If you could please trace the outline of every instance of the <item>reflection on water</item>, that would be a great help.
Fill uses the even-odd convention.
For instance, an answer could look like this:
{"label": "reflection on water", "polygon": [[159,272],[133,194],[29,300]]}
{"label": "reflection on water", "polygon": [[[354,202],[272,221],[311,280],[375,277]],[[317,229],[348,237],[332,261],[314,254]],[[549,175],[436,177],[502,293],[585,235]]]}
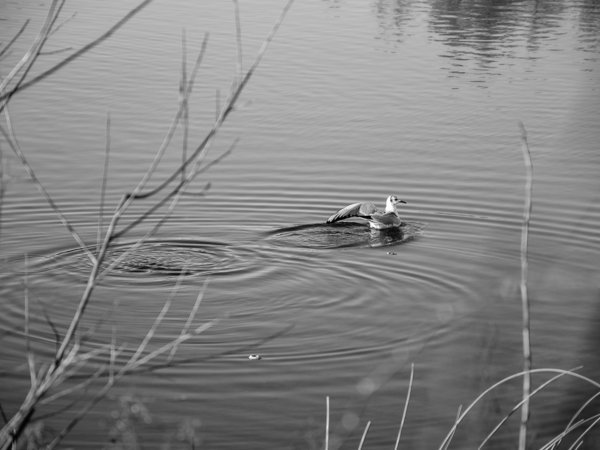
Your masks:
{"label": "reflection on water", "polygon": [[366,224],[348,222],[350,223],[318,224],[310,224],[284,228],[272,231],[267,233],[267,240],[277,245],[296,247],[332,249],[347,247],[381,247],[398,245],[412,240],[422,232],[423,225],[415,223],[403,223],[402,227],[380,230],[372,229]]}
{"label": "reflection on water", "polygon": [[[488,75],[504,75],[499,66],[511,66],[515,64],[514,59],[521,58],[533,60],[537,58],[536,51],[542,46],[552,46],[553,41],[574,31],[579,44],[573,45],[580,51],[598,51],[600,24],[598,17],[598,2],[593,0],[541,0],[537,1],[489,0],[436,0],[429,2],[414,2],[402,0],[381,0],[376,2],[376,14],[380,27],[391,40],[402,40],[406,35],[414,34],[414,23],[424,23],[432,39],[447,48],[438,55],[448,59],[448,71],[453,75],[463,75],[467,73],[482,72]],[[563,28],[568,22],[569,28]]]}

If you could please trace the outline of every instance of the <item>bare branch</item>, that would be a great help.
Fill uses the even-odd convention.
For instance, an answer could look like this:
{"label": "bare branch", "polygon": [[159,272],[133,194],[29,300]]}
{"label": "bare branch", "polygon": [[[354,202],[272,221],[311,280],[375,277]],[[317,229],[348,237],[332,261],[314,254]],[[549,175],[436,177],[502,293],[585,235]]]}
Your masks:
{"label": "bare branch", "polygon": [[172,182],[189,164],[202,154],[204,149],[208,146],[232,111],[240,95],[256,69],[284,19],[294,0],[289,0],[284,8],[278,20],[263,43],[251,67],[245,74],[240,83],[226,102],[226,105],[217,118],[215,122],[203,140],[185,162],[160,184],[149,192],[136,194],[135,192],[128,196],[140,199],[154,195],[159,192]]}
{"label": "bare branch", "polygon": [[[53,26],[64,4],[65,0],[53,0],[46,16],[43,26],[31,45],[29,49],[0,84],[0,112],[5,106],[10,98],[22,85],[24,79],[35,62],[46,41]],[[10,89],[7,87],[16,79],[12,88]]]}
{"label": "bare branch", "polygon": [[[198,167],[199,161],[192,172],[190,172],[184,181],[180,181],[171,191],[167,193],[151,207],[122,229],[113,233],[112,238],[116,239],[121,237],[130,230],[144,221],[161,207],[170,199],[178,195],[184,194],[187,187],[196,176],[204,172],[209,168],[231,154],[239,141],[237,138],[228,149],[222,154],[219,157],[202,167]],[[210,182],[205,188],[206,191],[210,186]]]}
{"label": "bare branch", "polygon": [[[26,82],[20,83],[6,93],[4,87],[0,88],[0,102],[14,95],[17,91],[21,91],[28,88],[49,76],[83,55],[107,39],[140,11],[149,4],[152,0],[144,0],[131,10],[104,33],[75,52],[49,69],[34,77]],[[58,15],[57,13],[48,27],[44,27],[46,36],[44,42],[52,26]],[[54,0],[51,9],[58,1]],[[59,2],[61,3],[59,10],[64,3],[64,0]]]}
{"label": "bare branch", "polygon": [[221,319],[213,319],[213,320],[205,324],[199,326],[192,330],[192,331],[182,335],[168,343],[162,346],[131,364],[126,365],[123,369],[123,373],[131,372],[139,367],[144,365],[161,355],[171,350],[175,346],[177,346],[189,339],[198,335],[217,324]]}

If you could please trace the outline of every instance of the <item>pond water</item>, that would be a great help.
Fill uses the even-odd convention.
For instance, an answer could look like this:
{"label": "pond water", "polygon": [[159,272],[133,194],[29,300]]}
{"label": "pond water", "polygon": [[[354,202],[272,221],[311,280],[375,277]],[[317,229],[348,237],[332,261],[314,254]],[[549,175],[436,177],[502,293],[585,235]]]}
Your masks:
{"label": "pond water", "polygon": [[[128,376],[66,437],[64,448],[104,448],[113,439],[129,448],[190,448],[191,437],[203,448],[323,448],[327,395],[330,400],[330,448],[357,449],[367,421],[371,423],[364,448],[393,448],[414,363],[414,383],[400,445],[413,449],[439,448],[460,409],[498,380],[521,370],[520,244],[526,180],[518,122],[525,124],[534,165],[533,207],[529,241],[529,286],[534,368],[579,369],[579,373],[599,380],[600,264],[600,8],[595,0],[429,0],[311,0],[296,1],[207,157],[207,162],[221,155],[239,138],[233,152],[200,176],[156,235],[131,252],[131,247],[155,222],[149,221],[120,239],[107,255],[108,263],[117,261],[95,291],[81,328],[87,346],[100,346],[114,340],[123,347],[122,361],[133,354],[169,297],[173,302],[149,348],[155,349],[178,336],[199,293],[204,293],[195,324],[212,324],[203,334],[181,345],[173,362]],[[189,69],[207,32],[210,38],[190,103],[189,147],[199,144],[214,120],[217,96],[223,104],[237,67],[233,3],[220,1],[156,1],[150,4],[108,40],[48,78],[15,95],[9,108],[15,133],[38,178],[92,250],[96,244],[106,142],[106,119],[110,113],[110,158],[104,210],[108,213],[144,174],[178,107],[182,33],[185,29]],[[40,362],[55,352],[55,333],[63,335],[82,293],[92,265],[45,201],[2,139],[2,192],[0,216],[1,403],[4,414],[14,414],[29,385],[23,330],[25,295],[31,303],[32,346]],[[136,3],[85,1],[67,3],[61,28],[50,39],[32,77],[105,31]],[[560,432],[594,389],[571,377],[563,377],[533,400],[530,439],[536,448]],[[455,434],[451,448],[475,448],[520,399],[520,378],[493,391],[468,415]],[[0,41],[6,44],[28,18],[32,22],[10,52],[0,60],[2,77],[18,61],[42,23],[49,2],[4,1],[0,6]],[[404,224],[399,230],[374,232],[358,219],[327,226],[326,217],[352,202],[372,201],[382,206],[391,193],[408,202],[400,208]],[[248,68],[284,5],[276,0],[240,1],[243,67]],[[42,410],[45,428],[49,434],[61,429],[75,405],[69,395]],[[150,184],[171,173],[181,159],[183,136],[181,127]],[[518,422],[516,413],[485,448],[516,448]],[[142,201],[122,222],[126,223],[149,204]],[[91,361],[92,368],[106,361],[104,354]],[[535,375],[536,387],[552,375]],[[592,437],[581,448],[599,448]]]}

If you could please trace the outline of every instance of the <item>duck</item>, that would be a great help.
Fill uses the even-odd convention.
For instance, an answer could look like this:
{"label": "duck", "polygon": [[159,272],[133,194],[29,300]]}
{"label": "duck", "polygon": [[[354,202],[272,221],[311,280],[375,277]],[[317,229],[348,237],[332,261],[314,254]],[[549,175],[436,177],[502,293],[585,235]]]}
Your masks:
{"label": "duck", "polygon": [[397,204],[406,204],[405,200],[400,200],[396,195],[389,195],[386,200],[385,211],[378,210],[372,202],[359,203],[354,203],[343,208],[328,218],[326,223],[332,223],[349,218],[354,217],[362,218],[368,220],[370,228],[379,229],[399,228],[402,224],[397,209]]}

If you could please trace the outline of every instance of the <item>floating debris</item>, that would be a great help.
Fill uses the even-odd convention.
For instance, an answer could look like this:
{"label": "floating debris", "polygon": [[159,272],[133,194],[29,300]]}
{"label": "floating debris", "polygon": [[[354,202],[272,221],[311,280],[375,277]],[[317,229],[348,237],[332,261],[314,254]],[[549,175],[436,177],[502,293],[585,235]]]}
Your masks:
{"label": "floating debris", "polygon": [[387,254],[390,255],[397,255],[397,253],[392,251],[388,251]]}
{"label": "floating debris", "polygon": [[258,360],[262,359],[262,356],[258,354],[252,354],[248,356],[248,359],[251,360]]}

